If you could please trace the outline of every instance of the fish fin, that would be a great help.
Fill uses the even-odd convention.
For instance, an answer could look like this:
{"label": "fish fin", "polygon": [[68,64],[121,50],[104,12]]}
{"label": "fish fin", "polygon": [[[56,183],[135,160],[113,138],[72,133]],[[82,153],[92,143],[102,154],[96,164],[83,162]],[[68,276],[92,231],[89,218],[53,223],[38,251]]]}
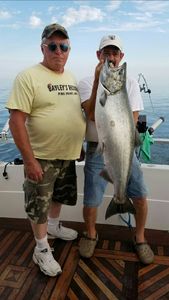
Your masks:
{"label": "fish fin", "polygon": [[104,107],[107,100],[107,93],[106,95],[105,91],[103,91],[100,97],[99,101],[102,107],[103,106]]}
{"label": "fish fin", "polygon": [[99,175],[101,176],[107,181],[113,184],[113,181],[110,177],[108,172],[106,168],[104,168],[100,173]]}
{"label": "fish fin", "polygon": [[136,214],[136,211],[132,203],[129,198],[126,198],[126,201],[123,203],[122,204],[118,203],[115,202],[114,197],[109,204],[106,211],[105,218],[106,219],[112,216],[113,215],[118,214],[122,214],[127,212],[132,214]]}
{"label": "fish fin", "polygon": [[140,147],[142,144],[142,142],[138,131],[136,128],[135,133],[135,147]]}

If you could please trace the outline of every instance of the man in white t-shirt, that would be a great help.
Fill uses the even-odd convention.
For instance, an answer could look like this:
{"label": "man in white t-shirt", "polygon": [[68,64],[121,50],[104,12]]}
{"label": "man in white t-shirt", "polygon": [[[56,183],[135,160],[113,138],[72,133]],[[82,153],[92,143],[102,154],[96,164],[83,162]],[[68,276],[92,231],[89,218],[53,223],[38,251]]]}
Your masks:
{"label": "man in white t-shirt", "polygon": [[[107,182],[99,175],[104,165],[102,155],[96,151],[98,139],[94,118],[94,113],[95,103],[100,71],[105,60],[107,59],[112,62],[115,67],[118,67],[124,55],[123,50],[122,43],[119,37],[115,35],[111,35],[102,37],[99,48],[97,52],[97,58],[99,59],[99,63],[96,68],[94,77],[87,77],[80,81],[78,87],[81,98],[82,106],[86,113],[87,123],[86,140],[87,144],[86,157],[84,171],[85,175],[84,192],[84,204],[83,213],[86,229],[86,231],[80,241],[79,250],[82,257],[90,257],[93,255],[98,239],[98,235],[95,226],[97,218],[97,209],[102,201]],[[136,221],[136,226],[135,241],[134,243],[136,251],[141,262],[145,264],[153,263],[154,255],[150,247],[147,243],[144,236],[144,232],[147,213],[147,192],[139,162],[135,154],[134,154],[130,179],[127,188],[127,194],[133,201],[136,211],[135,219]],[[127,90],[129,99],[133,113],[133,117],[136,125],[138,119],[139,111],[143,109],[143,104],[139,89],[138,83],[133,79],[128,77],[127,80]]]}

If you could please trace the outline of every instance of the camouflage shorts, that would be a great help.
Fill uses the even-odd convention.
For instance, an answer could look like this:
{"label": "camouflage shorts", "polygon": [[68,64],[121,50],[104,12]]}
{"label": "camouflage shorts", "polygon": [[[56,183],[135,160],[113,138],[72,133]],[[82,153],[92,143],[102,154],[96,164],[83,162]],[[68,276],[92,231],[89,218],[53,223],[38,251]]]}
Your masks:
{"label": "camouflage shorts", "polygon": [[33,181],[26,177],[24,184],[25,198],[25,210],[29,218],[34,222],[40,224],[45,223],[47,219],[47,215],[51,201],[55,201],[59,202],[63,204],[71,205],[75,205],[77,200],[77,187],[76,176],[75,161],[70,161],[56,160],[52,161],[44,160],[38,160],[42,168],[44,173],[43,180],[39,183]]}

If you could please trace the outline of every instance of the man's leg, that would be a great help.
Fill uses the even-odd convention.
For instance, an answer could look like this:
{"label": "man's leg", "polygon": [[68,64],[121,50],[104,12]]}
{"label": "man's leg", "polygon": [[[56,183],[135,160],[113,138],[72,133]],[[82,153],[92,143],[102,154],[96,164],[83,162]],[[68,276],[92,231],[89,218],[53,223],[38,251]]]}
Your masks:
{"label": "man's leg", "polygon": [[60,213],[62,205],[61,203],[52,201],[52,203],[51,203],[48,215],[48,227],[47,225],[48,238],[51,239],[59,238],[63,240],[73,240],[77,238],[78,234],[78,232],[70,228],[64,227],[59,220]]}
{"label": "man's leg", "polygon": [[79,244],[79,251],[80,255],[84,257],[89,258],[93,256],[96,245],[98,241],[98,235],[96,229],[97,210],[97,207],[90,207],[84,206],[83,211],[83,219],[84,217],[86,231],[84,232]]}
{"label": "man's leg", "polygon": [[144,242],[145,240],[144,234],[146,221],[147,217],[148,207],[147,203],[147,199],[145,198],[140,198],[142,199],[136,198],[135,199],[133,202],[133,204],[136,210],[135,220],[136,224],[136,242],[139,243]]}
{"label": "man's leg", "polygon": [[97,151],[97,143],[88,143],[87,146],[86,157],[84,171],[85,176],[84,189],[84,202],[83,215],[85,223],[86,231],[80,241],[79,246],[79,251],[81,256],[86,257],[91,257],[93,254],[98,240],[98,236],[96,230],[97,209],[102,202],[103,196],[107,183],[100,175],[100,173],[104,167],[103,158]]}
{"label": "man's leg", "polygon": [[45,161],[39,161],[44,171],[43,180],[39,183],[33,182],[26,177],[24,185],[25,195],[25,209],[28,216],[30,220],[36,243],[36,246],[34,250],[33,256],[33,260],[39,267],[42,272],[47,275],[51,276],[55,276],[61,273],[61,267],[54,258],[49,244],[47,240],[47,215],[49,207],[49,202],[51,201],[51,197],[53,189],[55,169],[51,162]]}
{"label": "man's leg", "polygon": [[77,238],[78,234],[78,232],[70,228],[64,227],[59,220],[62,204],[71,205],[75,205],[77,200],[77,183],[76,168],[75,161],[63,161],[62,166],[54,184],[52,199],[48,215],[48,227],[47,225],[48,238],[51,239],[59,238],[65,240],[73,240]]}
{"label": "man's leg", "polygon": [[134,205],[136,210],[135,220],[136,222],[136,226],[135,239],[134,244],[136,252],[140,261],[144,264],[149,264],[153,263],[154,259],[154,254],[152,250],[148,244],[146,240],[144,235],[146,220],[148,208],[147,207],[147,202],[146,198],[135,198],[133,202]]}
{"label": "man's leg", "polygon": [[83,211],[83,216],[85,223],[86,230],[87,234],[88,237],[92,238],[96,238],[97,232],[96,233],[96,229],[95,225],[96,227],[97,213],[97,207],[90,207],[84,206]]}
{"label": "man's leg", "polygon": [[46,222],[43,224],[36,224],[31,221],[31,225],[34,235],[37,239],[42,239],[46,236],[47,230],[47,222]]}
{"label": "man's leg", "polygon": [[34,250],[33,257],[33,259],[34,263],[38,265],[40,269],[44,274],[52,277],[61,274],[62,271],[60,266],[56,260],[54,258],[49,244],[47,240],[47,233],[46,235],[47,229],[47,222],[43,224],[36,224],[32,222],[31,223],[32,228],[34,235],[35,240],[36,242],[36,246]]}
{"label": "man's leg", "polygon": [[133,204],[136,210],[135,220],[136,224],[135,240],[134,243],[135,249],[138,256],[141,262],[145,264],[149,264],[153,262],[154,258],[154,256],[153,252],[147,242],[144,235],[148,209],[147,200],[147,191],[146,186],[144,182],[143,173],[141,169],[140,163],[137,158],[135,154],[134,154],[132,163],[131,174],[128,185],[127,190],[128,197],[132,199],[133,200]]}

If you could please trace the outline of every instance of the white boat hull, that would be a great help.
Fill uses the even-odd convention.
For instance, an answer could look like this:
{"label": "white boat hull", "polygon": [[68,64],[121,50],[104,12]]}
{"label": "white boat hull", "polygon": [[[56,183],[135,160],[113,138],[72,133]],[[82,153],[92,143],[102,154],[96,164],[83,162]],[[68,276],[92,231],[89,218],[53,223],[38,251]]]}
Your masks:
{"label": "white boat hull", "polygon": [[[142,164],[142,167],[149,192],[148,203],[149,209],[146,228],[161,230],[169,230],[168,211],[169,213],[169,166],[163,165],[152,165]],[[22,165],[8,165],[7,167],[8,179],[3,178],[4,164],[0,164],[0,217],[15,218],[27,218],[24,209],[24,200],[23,183],[24,177]],[[83,169],[83,163],[78,163],[77,166],[78,190],[78,200],[76,206],[68,206],[64,205],[61,212],[61,220],[79,222],[83,222],[82,212],[83,206],[83,184],[84,180]],[[97,223],[103,224],[126,225],[121,219],[119,215],[113,216],[107,220],[104,219],[106,209],[113,195],[113,185],[108,184],[104,197],[104,200],[98,211]],[[128,214],[124,214],[123,217],[128,221]],[[134,219],[132,216],[131,219],[132,224],[134,227]]]}

